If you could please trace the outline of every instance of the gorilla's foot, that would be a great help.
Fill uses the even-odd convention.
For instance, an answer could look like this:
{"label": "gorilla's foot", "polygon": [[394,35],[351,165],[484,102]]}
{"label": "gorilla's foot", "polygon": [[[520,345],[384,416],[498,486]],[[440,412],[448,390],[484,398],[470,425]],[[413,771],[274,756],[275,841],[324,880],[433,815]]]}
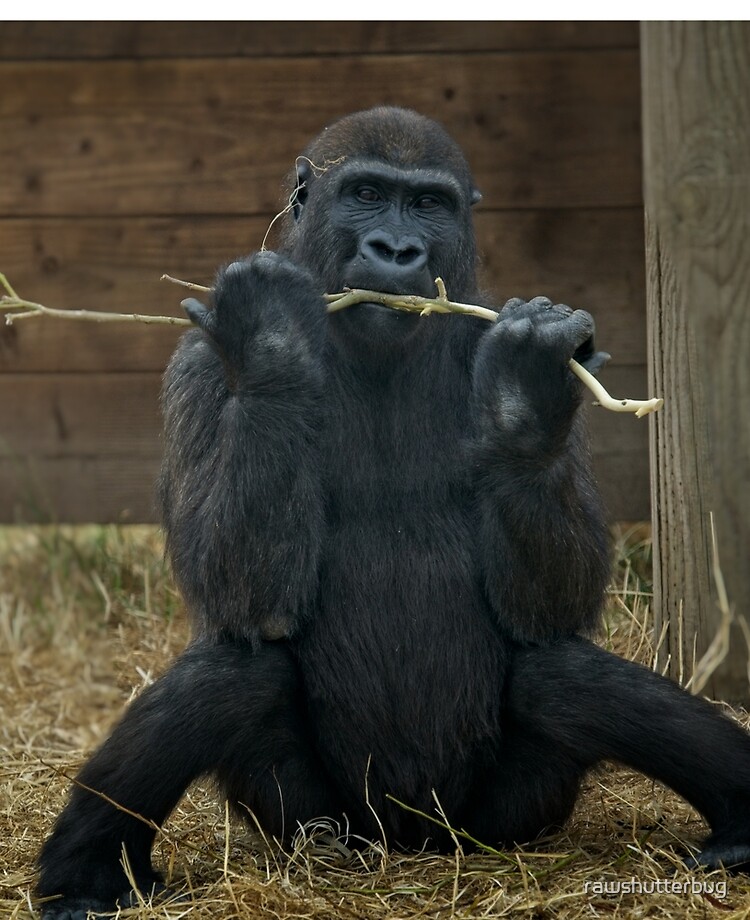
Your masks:
{"label": "gorilla's foot", "polygon": [[750,872],[750,825],[740,829],[734,828],[730,830],[720,831],[713,834],[707,839],[698,855],[687,859],[686,863],[690,869],[700,868],[708,870],[723,869],[733,873],[740,872]]}

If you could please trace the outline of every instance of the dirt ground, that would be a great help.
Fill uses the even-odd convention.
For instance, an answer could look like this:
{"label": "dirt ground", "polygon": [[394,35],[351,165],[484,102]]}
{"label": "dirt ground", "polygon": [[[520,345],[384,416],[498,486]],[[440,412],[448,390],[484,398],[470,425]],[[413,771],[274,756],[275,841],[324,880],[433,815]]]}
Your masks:
{"label": "dirt ground", "polygon": [[[686,871],[680,859],[707,833],[701,819],[670,791],[625,770],[607,767],[589,777],[576,812],[565,833],[522,849],[500,853],[490,849],[464,853],[459,836],[453,856],[397,853],[381,842],[359,852],[331,841],[322,828],[307,828],[287,853],[246,826],[234,823],[208,785],[195,785],[186,795],[156,844],[155,861],[180,899],[127,909],[120,916],[138,918],[345,918],[483,918],[686,917],[750,917],[750,879]],[[187,625],[163,559],[160,532],[150,527],[34,528],[0,528],[0,918],[26,919],[34,916],[34,859],[66,797],[69,780],[134,695],[156,678],[187,641]],[[636,531],[625,541],[608,607],[603,645],[650,664],[653,654],[649,608],[648,542]],[[747,726],[747,713],[733,713]]]}

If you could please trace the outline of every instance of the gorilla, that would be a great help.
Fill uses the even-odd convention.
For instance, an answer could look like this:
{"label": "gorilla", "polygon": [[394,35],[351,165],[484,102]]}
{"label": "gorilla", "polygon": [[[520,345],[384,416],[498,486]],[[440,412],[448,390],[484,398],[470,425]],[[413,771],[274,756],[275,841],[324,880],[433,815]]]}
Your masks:
{"label": "gorilla", "polygon": [[408,110],[380,108],[343,117],[311,143],[290,178],[287,223],[279,252],[260,251],[219,271],[210,308],[192,299],[184,304],[196,327],[184,334],[166,373],[163,391],[165,452],[159,490],[168,554],[193,625],[193,641],[162,678],[142,693],[84,768],[40,856],[39,896],[60,896],[43,907],[46,920],[72,920],[128,903],[132,893],[121,862],[124,847],[137,886],[146,893],[161,883],[149,854],[155,834],[193,779],[210,775],[225,798],[282,842],[309,820],[327,815],[360,836],[402,847],[452,847],[448,833],[391,800],[431,813],[434,790],[451,825],[495,846],[523,843],[567,821],[585,772],[606,759],[627,765],[673,788],[705,817],[712,832],[694,864],[740,866],[750,861],[750,736],[709,704],[653,672],[593,644],[609,573],[607,528],[592,472],[582,413],[582,386],[566,365],[571,356],[595,372],[608,357],[595,349],[592,316],[541,297],[506,302],[496,322],[444,314],[425,318],[366,303],[328,314],[323,294],[351,287],[429,296],[439,275],[453,300],[487,304],[478,288],[471,208],[480,198],[462,151],[439,124]]}

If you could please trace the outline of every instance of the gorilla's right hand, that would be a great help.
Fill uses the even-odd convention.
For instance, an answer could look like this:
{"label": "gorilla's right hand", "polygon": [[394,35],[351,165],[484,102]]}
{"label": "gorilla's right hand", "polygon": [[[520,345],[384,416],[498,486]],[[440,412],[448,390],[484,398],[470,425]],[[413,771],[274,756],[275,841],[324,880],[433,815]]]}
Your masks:
{"label": "gorilla's right hand", "polygon": [[259,360],[275,359],[283,364],[290,358],[315,363],[319,361],[326,333],[326,308],[322,295],[316,288],[311,274],[286,257],[272,251],[261,251],[245,259],[233,262],[219,272],[214,287],[212,310],[193,297],[183,301],[182,305],[191,321],[209,336],[231,372],[241,374]]}

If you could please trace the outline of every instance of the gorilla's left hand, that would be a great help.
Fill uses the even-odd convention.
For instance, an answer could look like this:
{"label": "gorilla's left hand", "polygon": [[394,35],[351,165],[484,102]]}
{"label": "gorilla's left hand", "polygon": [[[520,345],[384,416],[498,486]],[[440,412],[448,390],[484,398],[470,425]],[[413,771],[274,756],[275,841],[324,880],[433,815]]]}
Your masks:
{"label": "gorilla's left hand", "polygon": [[583,386],[567,366],[572,357],[595,375],[611,356],[595,349],[594,320],[588,312],[553,303],[547,297],[536,297],[528,302],[517,298],[507,302],[494,325],[484,337],[477,354],[474,371],[475,393],[484,411],[484,420],[505,437],[508,448],[526,455],[552,452],[569,431],[575,411],[581,402]]}

